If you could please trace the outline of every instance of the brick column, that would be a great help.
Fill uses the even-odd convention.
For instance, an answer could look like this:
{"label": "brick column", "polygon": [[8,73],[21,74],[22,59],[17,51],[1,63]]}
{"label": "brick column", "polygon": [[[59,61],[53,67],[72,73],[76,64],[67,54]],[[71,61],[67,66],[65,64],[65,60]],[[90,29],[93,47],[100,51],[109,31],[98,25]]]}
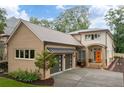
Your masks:
{"label": "brick column", "polygon": [[106,68],[106,56],[104,55],[106,55],[105,51],[105,47],[102,47],[102,62],[103,68]]}
{"label": "brick column", "polygon": [[75,68],[76,66],[76,52],[74,52],[72,56],[72,68]]}
{"label": "brick column", "polygon": [[65,54],[63,54],[62,57],[62,71],[65,71]]}
{"label": "brick column", "polygon": [[86,50],[86,67],[89,67],[89,51],[87,46],[85,50]]}

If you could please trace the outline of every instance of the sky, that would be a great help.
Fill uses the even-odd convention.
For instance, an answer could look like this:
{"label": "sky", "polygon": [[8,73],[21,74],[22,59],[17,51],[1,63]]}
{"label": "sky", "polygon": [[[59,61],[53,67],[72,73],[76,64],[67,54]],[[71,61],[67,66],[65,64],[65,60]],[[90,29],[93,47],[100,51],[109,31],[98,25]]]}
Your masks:
{"label": "sky", "polygon": [[[0,8],[5,8],[7,12],[7,18],[13,17],[13,16],[17,18],[21,18],[26,20],[30,20],[28,19],[33,16],[33,17],[37,17],[39,19],[46,19],[50,21],[54,20],[60,13],[65,11],[65,10],[76,6],[72,5],[74,6],[68,5],[16,5],[10,6],[0,5]],[[110,8],[117,8],[116,4],[115,6],[110,6],[104,5],[100,6],[96,5],[91,5],[89,11],[89,16],[90,24],[89,28],[109,28],[106,24],[105,19],[104,21],[104,17],[107,12]]]}

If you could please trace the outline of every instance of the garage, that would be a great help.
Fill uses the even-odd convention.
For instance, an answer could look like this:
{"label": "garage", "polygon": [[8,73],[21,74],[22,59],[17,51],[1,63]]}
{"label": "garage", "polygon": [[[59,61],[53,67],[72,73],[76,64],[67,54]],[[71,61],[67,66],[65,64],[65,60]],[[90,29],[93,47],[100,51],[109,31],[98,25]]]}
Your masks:
{"label": "garage", "polygon": [[66,54],[65,57],[65,68],[66,70],[72,68],[72,54]]}
{"label": "garage", "polygon": [[71,68],[72,68],[72,54],[73,54],[75,50],[70,48],[54,48],[48,47],[47,49],[52,53],[56,54],[56,57],[58,64],[56,64],[52,69],[51,67],[50,73],[53,74],[67,70]]}
{"label": "garage", "polygon": [[62,70],[62,55],[56,55],[57,62],[58,62],[51,70],[51,74],[59,72],[63,71]]}

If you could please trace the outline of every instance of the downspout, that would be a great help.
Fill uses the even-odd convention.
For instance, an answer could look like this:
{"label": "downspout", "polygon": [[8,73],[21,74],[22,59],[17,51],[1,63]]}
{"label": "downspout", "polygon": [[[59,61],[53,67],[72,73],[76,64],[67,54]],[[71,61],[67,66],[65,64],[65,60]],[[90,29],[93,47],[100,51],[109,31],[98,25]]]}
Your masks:
{"label": "downspout", "polygon": [[106,34],[106,49],[105,47],[106,55],[106,67],[107,65],[107,31]]}

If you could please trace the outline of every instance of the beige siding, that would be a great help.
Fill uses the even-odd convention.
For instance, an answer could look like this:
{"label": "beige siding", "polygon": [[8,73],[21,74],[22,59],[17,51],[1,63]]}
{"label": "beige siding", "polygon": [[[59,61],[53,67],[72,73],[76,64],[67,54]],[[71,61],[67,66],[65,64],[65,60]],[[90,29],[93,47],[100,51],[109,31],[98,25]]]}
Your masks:
{"label": "beige siding", "polygon": [[44,47],[48,47],[61,48],[70,48],[75,49],[75,47],[74,46],[62,45],[52,44],[48,44]]}
{"label": "beige siding", "polygon": [[80,42],[81,40],[81,39],[80,35],[76,34],[78,35],[72,35],[76,40]]}
{"label": "beige siding", "polygon": [[108,66],[113,60],[114,56],[114,50],[112,37],[111,39],[110,37],[107,33],[107,62]]}
{"label": "beige siding", "polygon": [[6,44],[6,42],[8,38],[9,37],[0,37],[0,41],[4,41]]}
{"label": "beige siding", "polygon": [[[107,67],[113,60],[114,56],[114,49],[113,44],[114,46],[112,38],[110,36],[107,32],[103,31],[105,32],[100,31],[98,32],[87,32],[81,33],[81,43],[87,48],[90,46],[95,45],[100,45],[104,48],[105,46],[108,48],[103,49],[102,53],[103,52],[104,57],[102,57],[102,59],[105,63],[106,61],[105,61],[107,57]],[[88,34],[92,35],[90,34],[100,34],[100,38],[95,40],[85,40],[85,35],[90,35]],[[72,36],[78,39],[80,38],[80,36],[78,35],[74,35]],[[86,59],[88,62],[89,56],[90,58],[89,54],[86,53],[87,57]],[[106,55],[107,53],[107,56]]]}
{"label": "beige siding", "polygon": [[[105,45],[105,33],[103,32],[92,32],[88,33],[82,33],[81,38],[82,38],[81,41],[84,46],[88,46],[92,44],[101,44]],[[92,34],[96,34],[94,33],[99,33],[100,34],[100,38],[95,40],[85,40],[85,35]]]}
{"label": "beige siding", "polygon": [[40,41],[27,27],[23,24],[21,24],[19,28],[17,30],[15,34],[13,35],[8,44],[8,71],[11,72],[19,69],[24,70],[29,70],[27,71],[33,70],[33,72],[36,68],[35,63],[34,65],[35,60],[18,59],[15,58],[15,50],[18,49],[33,49],[35,50],[35,54],[40,53],[43,49],[43,42]]}

